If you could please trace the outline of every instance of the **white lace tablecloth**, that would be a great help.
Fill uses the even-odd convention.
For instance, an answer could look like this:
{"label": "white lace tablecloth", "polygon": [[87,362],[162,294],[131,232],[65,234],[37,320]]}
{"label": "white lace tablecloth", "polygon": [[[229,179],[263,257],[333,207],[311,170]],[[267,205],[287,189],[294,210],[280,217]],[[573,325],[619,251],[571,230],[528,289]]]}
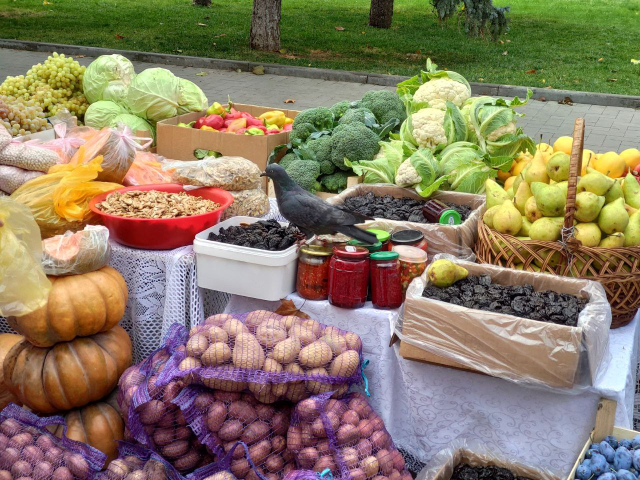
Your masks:
{"label": "white lace tablecloth", "polygon": [[[328,302],[307,301],[292,293],[289,297],[304,312],[320,322],[357,332],[363,340],[364,355],[371,361],[365,371],[369,380],[372,405],[383,418],[395,442],[424,462],[458,438],[482,441],[492,449],[531,465],[545,467],[564,477],[569,473],[594,424],[597,404],[601,395],[618,401],[615,425],[627,428],[632,428],[640,320],[638,316],[627,326],[610,331],[610,348],[613,358],[609,368],[591,391],[576,395],[562,394],[528,388],[496,378],[403,359],[398,353],[398,346],[388,347],[395,312],[373,309],[370,304],[359,310],[346,310],[331,306]],[[273,309],[279,302],[267,302],[233,295],[225,312],[242,313],[257,309]]]}

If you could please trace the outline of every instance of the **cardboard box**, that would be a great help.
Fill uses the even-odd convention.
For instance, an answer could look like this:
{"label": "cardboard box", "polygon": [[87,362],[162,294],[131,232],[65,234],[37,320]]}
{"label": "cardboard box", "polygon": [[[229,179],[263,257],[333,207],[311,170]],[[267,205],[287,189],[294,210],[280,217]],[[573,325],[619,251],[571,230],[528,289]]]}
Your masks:
{"label": "cardboard box", "polygon": [[473,276],[488,274],[495,283],[506,285],[532,285],[536,291],[548,290],[589,298],[589,302],[581,314],[578,326],[572,327],[468,308],[450,303],[425,298],[421,296],[427,282],[426,275],[414,280],[408,289],[401,326],[402,340],[400,353],[404,358],[471,370],[514,381],[569,389],[576,385],[591,385],[596,377],[598,369],[606,351],[611,315],[606,296],[600,285],[589,281],[458,261]]}
{"label": "cardboard box", "polygon": [[[240,135],[229,133],[208,131],[190,128],[178,127],[178,123],[188,123],[206,115],[206,111],[195,112],[170,118],[157,123],[156,128],[157,153],[169,159],[184,160],[197,160],[193,153],[197,149],[213,150],[227,156],[239,156],[249,159],[262,170],[266,168],[268,157],[276,146],[289,143],[289,131],[271,135]],[[274,110],[281,110],[289,117],[294,118],[298,112],[293,110],[286,110],[278,108],[239,104],[233,104],[236,109],[247,112],[257,117],[263,113]],[[267,183],[266,178],[263,183],[263,189],[267,192]]]}
{"label": "cardboard box", "polygon": [[32,140],[39,140],[43,142],[54,140],[56,137],[55,131],[52,129],[15,137],[15,140],[18,140],[24,142]]}
{"label": "cardboard box", "polygon": [[[350,176],[347,180],[347,188],[363,183],[363,176]],[[334,193],[324,192],[317,192],[316,195],[326,201],[330,198],[337,196],[338,194]],[[275,198],[275,193],[272,180],[269,180],[268,185],[268,196],[274,198]]]}

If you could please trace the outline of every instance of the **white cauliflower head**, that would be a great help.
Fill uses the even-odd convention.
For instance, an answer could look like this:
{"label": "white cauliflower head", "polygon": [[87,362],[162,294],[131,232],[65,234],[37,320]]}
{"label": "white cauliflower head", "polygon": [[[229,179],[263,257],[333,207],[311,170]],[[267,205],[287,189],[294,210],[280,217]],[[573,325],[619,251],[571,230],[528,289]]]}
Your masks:
{"label": "white cauliflower head", "polygon": [[398,186],[407,187],[418,184],[422,182],[422,178],[417,171],[409,159],[407,159],[401,164],[396,173],[395,182]]}
{"label": "white cauliflower head", "polygon": [[487,136],[487,141],[492,142],[498,140],[502,136],[508,134],[515,134],[517,130],[515,122],[510,122],[496,129]]}
{"label": "white cauliflower head", "polygon": [[434,78],[420,86],[413,96],[413,100],[417,102],[427,102],[431,108],[446,110],[446,102],[450,101],[459,108],[471,95],[471,90],[464,84],[447,77],[441,78]]}
{"label": "white cauliflower head", "polygon": [[440,144],[447,144],[447,139],[444,126],[445,111],[432,108],[426,108],[418,111],[411,116],[412,134],[416,141],[419,147],[424,148],[435,149]]}

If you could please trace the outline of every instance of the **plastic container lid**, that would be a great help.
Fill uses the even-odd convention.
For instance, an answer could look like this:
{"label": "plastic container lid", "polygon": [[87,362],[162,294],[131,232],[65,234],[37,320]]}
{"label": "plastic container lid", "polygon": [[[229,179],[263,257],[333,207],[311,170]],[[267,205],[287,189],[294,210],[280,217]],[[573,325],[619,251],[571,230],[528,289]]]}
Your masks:
{"label": "plastic container lid", "polygon": [[378,229],[369,229],[365,231],[375,234],[379,242],[384,243],[390,239],[391,235],[390,233],[384,230]]}
{"label": "plastic container lid", "polygon": [[313,256],[332,256],[333,252],[332,248],[319,245],[306,245],[300,248],[300,252]]}
{"label": "plastic container lid", "polygon": [[366,244],[357,240],[349,240],[348,245],[352,245],[359,246],[366,248],[369,252],[376,252],[382,249],[382,243],[379,241],[374,244]]}
{"label": "plastic container lid", "polygon": [[399,258],[399,253],[394,251],[384,251],[382,252],[376,252],[371,254],[370,257],[371,260],[379,261],[383,261],[394,260]]}
{"label": "plastic container lid", "polygon": [[354,245],[341,245],[333,248],[333,254],[341,258],[354,259],[364,259],[368,258],[369,254],[369,250],[363,247]]}
{"label": "plastic container lid", "polygon": [[440,224],[451,225],[458,225],[462,223],[461,217],[458,211],[454,210],[447,210],[442,213],[439,222]]}
{"label": "plastic container lid", "polygon": [[392,248],[392,252],[398,252],[400,261],[416,263],[422,263],[427,261],[427,253],[423,250],[419,248],[410,246],[402,245],[397,245]]}
{"label": "plastic container lid", "polygon": [[424,234],[417,230],[413,230],[409,229],[407,230],[403,230],[396,232],[391,235],[391,242],[397,245],[410,245],[418,243],[424,239]]}

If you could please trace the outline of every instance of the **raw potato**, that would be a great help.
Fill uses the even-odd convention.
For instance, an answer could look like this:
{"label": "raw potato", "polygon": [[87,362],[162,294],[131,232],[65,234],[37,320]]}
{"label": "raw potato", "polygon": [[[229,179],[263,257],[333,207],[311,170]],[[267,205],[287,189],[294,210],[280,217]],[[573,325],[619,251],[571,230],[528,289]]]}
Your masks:
{"label": "raw potato", "polygon": [[218,435],[220,439],[227,442],[234,441],[240,438],[243,432],[244,427],[242,423],[238,420],[232,420],[230,419],[225,422],[218,432]]}
{"label": "raw potato", "polygon": [[362,347],[362,342],[359,336],[356,334],[352,332],[347,332],[345,335],[345,339],[347,343],[348,348],[351,350],[361,351]]}
{"label": "raw potato", "polygon": [[389,450],[385,449],[380,449],[376,454],[376,458],[378,462],[380,470],[383,475],[390,475],[394,469],[394,465],[393,458]]}
{"label": "raw potato", "polygon": [[249,447],[249,456],[255,465],[261,465],[265,460],[271,453],[271,444],[269,440],[262,440]]}
{"label": "raw potato", "polygon": [[239,401],[234,402],[229,405],[229,412],[228,414],[230,418],[234,418],[239,420],[246,425],[248,425],[256,421],[258,417],[258,414],[255,408],[246,401],[239,400]]}
{"label": "raw potato", "polygon": [[319,339],[326,343],[330,346],[332,350],[334,355],[337,356],[343,353],[348,350],[347,342],[344,336],[340,334],[337,334],[332,332],[328,334],[325,329],[324,335]]}
{"label": "raw potato", "polygon": [[311,329],[303,326],[302,324],[295,324],[290,328],[289,333],[290,337],[295,337],[305,346],[315,341],[316,341],[317,337]]}
{"label": "raw potato", "polygon": [[304,383],[289,383],[285,395],[285,397],[290,401],[296,403],[303,399],[308,397],[309,395],[307,388]]}
{"label": "raw potato", "polygon": [[277,343],[282,341],[287,338],[287,333],[286,329],[282,328],[278,325],[272,325],[264,323],[257,328],[256,333],[256,337],[261,345],[268,348],[274,347]]}
{"label": "raw potato", "polygon": [[357,441],[359,437],[359,433],[357,428],[352,425],[346,424],[342,424],[338,429],[336,433],[336,441],[338,445],[347,445]]}
{"label": "raw potato", "polygon": [[[227,362],[231,359],[232,353],[231,348],[225,343],[217,342],[210,345],[207,349],[202,355],[200,360],[204,366],[212,366],[210,367],[221,365]],[[223,331],[223,333],[227,333]]]}
{"label": "raw potato", "polygon": [[216,473],[205,478],[202,480],[236,480],[232,473],[227,471],[222,471],[217,473]]}
{"label": "raw potato", "polygon": [[206,333],[210,342],[213,343],[227,343],[229,339],[229,336],[227,332],[221,328],[217,326],[211,326]]}
{"label": "raw potato", "polygon": [[274,347],[271,353],[271,357],[278,362],[282,364],[289,364],[296,359],[301,349],[300,341],[295,337],[291,337],[277,343]]}
{"label": "raw potato", "polygon": [[304,319],[301,323],[304,328],[308,328],[309,329],[313,332],[316,337],[319,337],[323,331],[323,328],[321,324],[314,320],[310,319]]}
{"label": "raw potato", "polygon": [[358,453],[356,449],[351,447],[343,449],[341,453],[345,464],[350,470],[357,467],[359,462],[359,458]]}
{"label": "raw potato", "polygon": [[223,402],[216,402],[212,403],[208,410],[207,415],[207,428],[211,431],[217,433],[225,422],[227,415],[227,409]]}
{"label": "raw potato", "polygon": [[288,331],[292,328],[293,325],[297,325],[301,324],[302,320],[298,317],[294,316],[285,316],[281,318],[281,319],[285,326]]}
{"label": "raw potato", "polygon": [[360,355],[355,350],[349,350],[337,356],[330,365],[329,372],[330,376],[346,377],[350,377],[355,374],[360,362]]}
{"label": "raw potato", "polygon": [[246,369],[257,370],[262,368],[265,362],[265,354],[260,344],[253,335],[248,332],[237,334],[232,356],[233,363],[236,367]]}
{"label": "raw potato", "polygon": [[192,336],[188,341],[186,347],[187,355],[191,357],[200,357],[208,349],[209,345],[209,341],[206,336],[198,333],[198,334]]}
{"label": "raw potato", "polygon": [[[330,383],[325,383],[316,379],[314,380],[307,380],[305,383],[307,390],[312,394],[316,395],[321,393],[325,393],[331,391],[335,389],[334,385]],[[326,377],[329,376],[327,371],[323,368],[316,368],[306,372],[307,375],[313,378],[318,376],[322,377],[322,376]]]}
{"label": "raw potato", "polygon": [[331,347],[326,343],[322,341],[315,341],[301,350],[298,356],[300,365],[311,368],[322,367],[331,361],[333,354]]}
{"label": "raw potato", "polygon": [[202,365],[199,359],[198,359],[191,357],[186,357],[186,358],[182,360],[178,367],[180,369],[179,370],[183,371],[195,369],[200,368]]}
{"label": "raw potato", "polygon": [[227,333],[229,337],[234,338],[243,333],[250,333],[247,327],[240,321],[234,318],[231,318],[222,325],[222,329]]}
{"label": "raw potato", "polygon": [[263,310],[258,310],[249,313],[246,315],[244,324],[252,331],[255,331],[259,325],[270,318],[276,318],[274,313],[269,311]]}
{"label": "raw potato", "polygon": [[234,318],[233,315],[223,313],[221,314],[216,314],[209,317],[205,320],[205,324],[208,325],[213,325],[221,327],[226,321]]}
{"label": "raw potato", "polygon": [[377,458],[373,456],[369,456],[364,459],[360,462],[360,466],[365,473],[366,477],[372,477],[378,474],[379,468],[379,464]]}

